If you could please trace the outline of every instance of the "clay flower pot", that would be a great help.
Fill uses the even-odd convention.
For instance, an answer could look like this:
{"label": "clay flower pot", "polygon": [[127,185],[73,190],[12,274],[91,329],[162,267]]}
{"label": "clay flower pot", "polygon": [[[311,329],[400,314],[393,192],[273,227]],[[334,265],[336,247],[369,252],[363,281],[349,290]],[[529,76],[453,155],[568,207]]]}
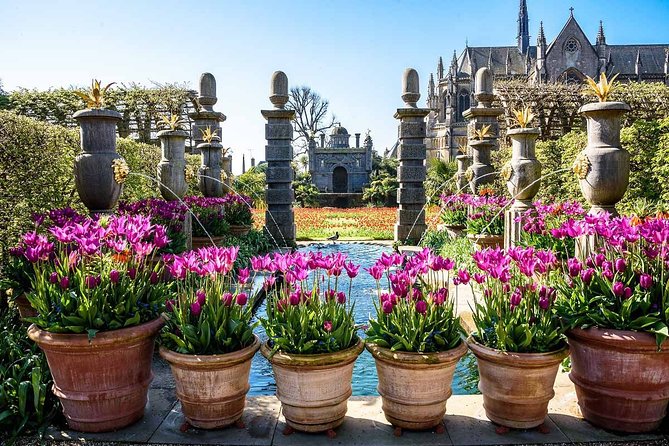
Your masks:
{"label": "clay flower pot", "polygon": [[620,142],[620,130],[624,113],[630,111],[630,106],[623,102],[598,102],[584,105],[578,111],[587,118],[587,128],[588,142],[586,147],[577,158],[575,171],[579,177],[579,182],[583,195],[592,206],[591,212],[597,212],[606,211],[616,215],[615,205],[624,195],[628,187],[630,166],[630,153],[622,148]]}
{"label": "clay flower pot", "polygon": [[141,325],[122,329],[100,332],[90,341],[87,334],[60,334],[47,332],[33,325],[28,330],[28,335],[45,353],[54,382],[53,391],[60,401],[68,424],[71,429],[84,432],[102,432],[118,430],[135,422],[143,417],[149,386],[153,378],[151,367],[155,338],[163,324],[162,317]]}
{"label": "clay flower pot", "polygon": [[211,239],[208,237],[192,237],[192,249],[197,249],[212,246],[212,239],[215,246],[223,246],[224,236],[212,236]]}
{"label": "clay flower pot", "polygon": [[182,411],[187,421],[193,426],[204,429],[214,429],[229,426],[241,419],[245,405],[247,392],[250,388],[249,377],[252,358],[261,346],[257,336],[253,344],[239,351],[217,355],[193,355],[177,353],[161,346],[160,355],[170,364],[171,370],[176,382],[176,393],[182,407]]}
{"label": "clay flower pot", "polygon": [[594,424],[610,430],[629,432],[648,432],[658,428],[666,414],[669,400],[669,343],[665,342],[662,346],[662,350],[658,351],[655,336],[639,332],[607,329],[590,328],[569,330],[567,334],[572,357],[570,378],[575,385],[579,405],[584,418]]}
{"label": "clay flower pot", "polygon": [[248,225],[230,225],[229,229],[229,233],[234,236],[245,236],[249,233],[252,228],[252,226]]}
{"label": "clay flower pot", "polygon": [[287,354],[280,351],[271,356],[271,349],[265,342],[261,347],[261,353],[271,362],[276,382],[276,394],[282,405],[282,412],[289,427],[305,432],[321,432],[336,428],[343,423],[347,410],[347,401],[352,393],[351,381],[354,363],[364,348],[364,341],[360,340],[353,347],[334,353],[307,355]]}
{"label": "clay flower pot", "polygon": [[81,153],[75,157],[74,170],[76,188],[82,202],[93,213],[110,213],[115,206],[122,191],[122,185],[115,180],[112,164],[114,160],[123,158],[116,152],[116,126],[122,119],[122,115],[116,111],[104,109],[84,109],[76,112],[73,117],[80,124]]}
{"label": "clay flower pot", "polygon": [[32,317],[36,317],[38,312],[34,309],[24,293],[23,293],[14,299],[14,303],[18,310],[21,319]]}
{"label": "clay flower pot", "polygon": [[382,398],[382,407],[386,418],[393,426],[413,430],[430,429],[441,424],[446,411],[446,402],[452,394],[451,385],[455,369],[459,360],[467,351],[467,346],[463,341],[459,346],[447,351],[430,353],[395,352],[372,343],[365,345],[375,359],[379,383],[378,391]]}
{"label": "clay flower pot", "polygon": [[528,429],[543,424],[548,412],[548,404],[554,395],[554,384],[558,369],[563,359],[568,356],[570,350],[566,346],[558,351],[543,353],[522,353],[504,352],[484,346],[471,337],[466,341],[476,358],[480,375],[479,388],[482,394],[486,416],[494,423],[511,428]]}
{"label": "clay flower pot", "polygon": [[182,130],[162,130],[156,135],[160,138],[161,146],[161,159],[157,167],[157,173],[160,183],[159,187],[163,198],[167,200],[178,200],[184,196],[188,188],[185,173],[186,164],[185,157],[185,141],[189,134]]}
{"label": "clay flower pot", "polygon": [[504,243],[503,235],[472,234],[468,234],[467,236],[469,240],[473,242],[476,246],[476,250],[481,250],[487,248],[492,248],[503,247]]}

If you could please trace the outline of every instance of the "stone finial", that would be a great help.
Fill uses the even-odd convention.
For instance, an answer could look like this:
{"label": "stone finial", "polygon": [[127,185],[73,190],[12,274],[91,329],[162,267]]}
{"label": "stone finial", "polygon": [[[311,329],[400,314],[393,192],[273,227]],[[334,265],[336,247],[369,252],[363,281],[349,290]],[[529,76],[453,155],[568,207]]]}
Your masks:
{"label": "stone finial", "polygon": [[288,79],[285,73],[281,71],[275,71],[271,78],[270,95],[269,99],[274,106],[279,109],[283,109],[289,98],[288,93]]}
{"label": "stone finial", "polygon": [[200,78],[200,95],[207,97],[216,97],[216,81],[214,76],[210,73],[203,73]]}
{"label": "stone finial", "polygon": [[489,107],[494,97],[493,92],[493,76],[492,72],[489,68],[483,67],[476,72],[475,81],[475,97],[479,103],[479,107]]}
{"label": "stone finial", "polygon": [[417,102],[420,98],[419,79],[417,71],[412,68],[406,68],[403,74],[402,83],[402,99],[410,108],[417,108]]}

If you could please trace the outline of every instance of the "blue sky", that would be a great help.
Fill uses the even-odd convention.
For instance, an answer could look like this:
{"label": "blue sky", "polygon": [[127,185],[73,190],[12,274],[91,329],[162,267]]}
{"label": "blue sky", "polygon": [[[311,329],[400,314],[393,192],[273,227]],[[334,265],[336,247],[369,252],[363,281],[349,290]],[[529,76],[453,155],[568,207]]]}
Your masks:
{"label": "blue sky", "polygon": [[[201,72],[210,71],[217,77],[219,101],[215,108],[229,116],[223,127],[222,143],[233,148],[235,173],[241,170],[241,153],[262,159],[264,150],[264,122],[259,109],[270,108],[268,97],[270,73],[278,69],[286,71],[291,85],[308,85],[330,100],[331,109],[350,133],[370,131],[379,152],[395,142],[397,123],[392,116],[400,101],[401,75],[405,67],[415,67],[420,74],[423,105],[429,72],[434,72],[440,54],[447,66],[454,50],[462,51],[466,38],[471,46],[514,45],[519,0],[437,1],[399,0],[328,1],[324,0],[266,1],[257,0],[180,2],[176,1],[14,1],[0,0],[0,78],[6,90],[22,87],[43,89],[52,86],[85,85],[94,77],[107,82],[187,82],[194,88]],[[669,0],[528,0],[532,44],[542,19],[547,39],[552,41],[567,20],[570,6],[584,31],[594,42],[600,18],[604,23],[608,43],[669,43]],[[457,5],[477,5],[459,9]]]}

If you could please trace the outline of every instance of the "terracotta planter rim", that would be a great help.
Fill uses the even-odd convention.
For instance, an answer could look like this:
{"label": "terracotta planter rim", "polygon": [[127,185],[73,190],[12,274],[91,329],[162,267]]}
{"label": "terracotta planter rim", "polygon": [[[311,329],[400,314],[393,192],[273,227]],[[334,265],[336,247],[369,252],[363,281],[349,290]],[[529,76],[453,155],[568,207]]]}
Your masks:
{"label": "terracotta planter rim", "polygon": [[631,108],[627,103],[618,101],[609,101],[605,102],[594,102],[586,104],[580,107],[578,111],[579,113],[583,113],[605,111],[618,111],[623,112],[632,110]]}
{"label": "terracotta planter rim", "polygon": [[471,240],[477,242],[475,241],[481,240],[486,241],[503,240],[503,235],[478,234],[467,234],[467,237]]}
{"label": "terracotta planter rim", "polygon": [[246,361],[254,355],[260,348],[260,341],[257,335],[254,334],[254,342],[250,345],[239,350],[227,353],[221,354],[204,355],[179,353],[171,350],[161,345],[159,351],[161,357],[170,363],[176,364],[181,368],[195,368],[199,369],[206,368],[219,368],[222,366],[229,366]]}
{"label": "terracotta planter rim", "polygon": [[122,115],[118,112],[114,110],[102,108],[88,108],[77,111],[73,115],[73,119],[81,119],[94,118],[105,119],[122,120]]}
{"label": "terracotta planter rim", "polygon": [[168,130],[163,130],[158,132],[157,135],[159,137],[180,137],[187,138],[189,134],[186,131],[178,129],[176,130],[166,129]]}
{"label": "terracotta planter rim", "polygon": [[522,128],[515,128],[507,130],[507,134],[508,136],[519,135],[535,135],[540,136],[541,134],[541,129],[536,127],[524,128],[520,127]]}
{"label": "terracotta planter rim", "polygon": [[365,343],[365,347],[372,355],[376,359],[393,363],[403,363],[407,365],[440,365],[444,363],[457,362],[467,351],[467,345],[463,340],[455,347],[448,350],[436,352],[416,352],[392,351],[388,348],[382,347],[373,343]]}
{"label": "terracotta planter rim", "polygon": [[472,334],[467,339],[467,345],[474,355],[492,363],[507,364],[511,361],[518,366],[543,368],[552,364],[560,363],[565,358],[569,355],[569,346],[567,345],[557,350],[541,353],[530,353],[506,352],[488,347],[483,345],[476,340]]}
{"label": "terracotta planter rim", "polygon": [[[655,335],[649,333],[630,330],[622,330],[594,327],[585,329],[575,328],[567,331],[567,337],[577,339],[583,342],[605,345],[609,348],[620,350],[633,351],[658,352],[656,339]],[[665,340],[661,346],[664,351],[669,350],[669,341]]]}
{"label": "terracotta planter rim", "polygon": [[87,334],[53,333],[42,329],[33,324],[28,329],[28,334],[29,338],[38,344],[47,344],[51,350],[80,350],[94,345],[97,348],[115,348],[122,344],[133,344],[142,339],[153,336],[162,326],[164,322],[161,316],[155,319],[136,326],[98,332],[93,339],[89,341]]}
{"label": "terracotta planter rim", "polygon": [[346,349],[331,353],[309,354],[299,354],[285,353],[280,350],[273,355],[271,353],[272,349],[268,345],[269,341],[263,342],[260,348],[261,353],[270,363],[280,365],[286,367],[321,367],[335,365],[339,366],[345,363],[354,362],[364,349],[364,342],[359,336],[356,344]]}

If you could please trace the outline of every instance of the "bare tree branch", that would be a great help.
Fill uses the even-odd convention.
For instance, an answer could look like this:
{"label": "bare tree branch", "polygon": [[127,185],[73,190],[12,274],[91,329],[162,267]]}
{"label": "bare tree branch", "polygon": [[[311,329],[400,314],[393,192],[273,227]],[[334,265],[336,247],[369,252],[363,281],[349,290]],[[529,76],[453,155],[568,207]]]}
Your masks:
{"label": "bare tree branch", "polygon": [[294,135],[293,139],[295,151],[294,156],[297,157],[307,152],[308,138],[329,129],[335,125],[336,118],[333,114],[328,117],[329,101],[323,98],[316,92],[307,86],[291,87],[287,108],[294,110],[296,113],[293,121]]}

